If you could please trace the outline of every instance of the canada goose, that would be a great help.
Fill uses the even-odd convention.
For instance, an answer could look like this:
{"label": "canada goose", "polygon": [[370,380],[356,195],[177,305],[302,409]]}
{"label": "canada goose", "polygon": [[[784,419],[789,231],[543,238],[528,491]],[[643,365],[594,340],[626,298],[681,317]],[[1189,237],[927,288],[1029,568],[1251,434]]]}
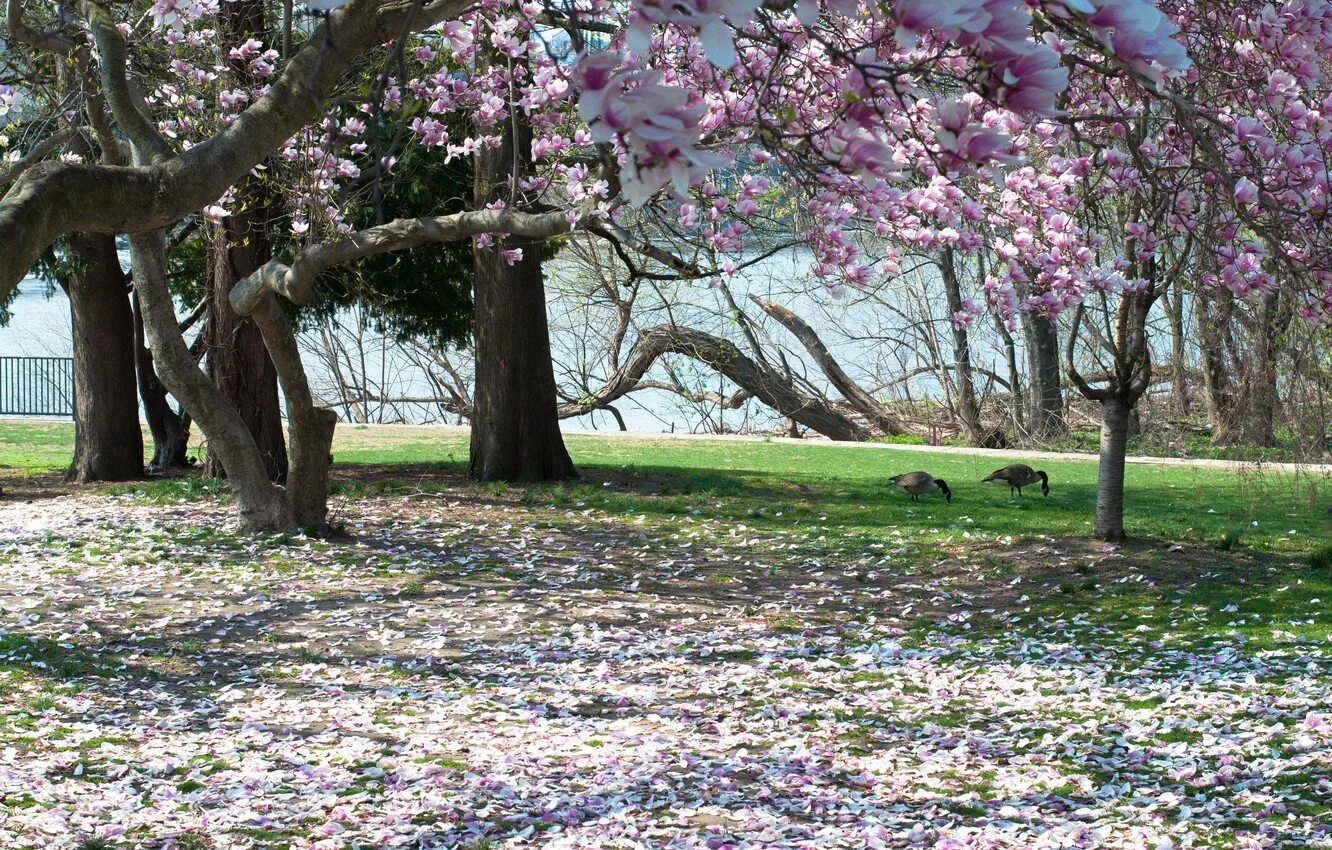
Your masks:
{"label": "canada goose", "polygon": [[1047,472],[1037,471],[1024,464],[1015,464],[993,472],[982,482],[1001,481],[1010,485],[1010,496],[1015,489],[1020,497],[1023,487],[1033,485],[1039,481],[1042,487],[1043,495],[1048,497],[1050,491]]}
{"label": "canada goose", "polygon": [[945,480],[935,478],[928,473],[921,471],[893,476],[889,481],[902,491],[911,495],[913,501],[917,501],[920,495],[940,491],[944,494],[947,502],[951,503],[952,493]]}

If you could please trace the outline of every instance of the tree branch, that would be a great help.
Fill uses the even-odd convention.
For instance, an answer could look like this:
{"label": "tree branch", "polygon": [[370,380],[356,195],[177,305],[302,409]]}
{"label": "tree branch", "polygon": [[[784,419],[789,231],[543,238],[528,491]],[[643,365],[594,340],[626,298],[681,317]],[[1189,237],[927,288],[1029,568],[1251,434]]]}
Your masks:
{"label": "tree branch", "polygon": [[126,167],[46,163],[28,170],[0,205],[0,268],[0,299],[9,294],[44,250],[59,236],[68,232],[141,233],[170,226],[193,211],[206,207],[303,127],[321,117],[323,105],[343,71],[364,51],[397,37],[410,17],[412,28],[421,29],[461,14],[470,4],[467,0],[429,0],[418,7],[415,0],[356,0],[332,15],[294,56],[266,93],[214,137],[151,166]]}
{"label": "tree branch", "polygon": [[559,415],[563,418],[580,415],[602,408],[643,385],[642,378],[663,355],[673,353],[688,356],[712,368],[778,412],[834,440],[865,441],[869,436],[865,429],[823,400],[802,393],[783,377],[747,357],[730,341],[693,329],[667,324],[643,330],[624,362],[600,389],[575,402],[559,406]]}
{"label": "tree branch", "polygon": [[368,256],[442,242],[453,241],[479,234],[503,232],[530,238],[543,238],[569,232],[571,228],[562,212],[531,214],[505,210],[471,211],[444,216],[397,220],[356,232],[337,240],[313,245],[300,251],[289,265],[279,260],[272,260],[253,274],[237,283],[230,293],[231,306],[241,315],[249,315],[258,307],[269,292],[280,294],[295,304],[302,305],[311,297],[316,280],[324,271]]}
{"label": "tree branch", "polygon": [[847,401],[849,405],[887,435],[900,435],[906,433],[897,417],[847,375],[817,334],[808,324],[793,312],[773,302],[751,295],[750,299],[765,312],[789,330],[803,346],[829,381]]}

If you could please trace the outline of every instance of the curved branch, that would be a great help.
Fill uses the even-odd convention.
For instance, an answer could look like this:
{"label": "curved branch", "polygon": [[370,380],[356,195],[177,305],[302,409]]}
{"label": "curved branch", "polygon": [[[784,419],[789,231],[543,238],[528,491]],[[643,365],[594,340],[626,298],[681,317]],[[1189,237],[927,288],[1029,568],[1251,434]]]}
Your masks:
{"label": "curved branch", "polygon": [[22,0],[7,0],[7,25],[11,42],[17,44],[25,44],[37,49],[61,55],[68,55],[74,51],[74,43],[57,32],[40,32],[27,25],[24,19],[26,3]]}
{"label": "curved branch", "polygon": [[331,16],[294,56],[266,93],[213,137],[177,155],[149,166],[125,167],[46,163],[27,172],[0,206],[0,278],[0,299],[13,289],[44,250],[62,234],[77,231],[121,233],[142,233],[170,226],[193,211],[206,207],[303,127],[321,117],[323,105],[343,71],[365,50],[396,38],[408,22],[417,30],[459,15],[471,4],[466,0],[355,0]]}
{"label": "curved branch", "polygon": [[899,435],[907,433],[897,417],[847,375],[811,326],[793,312],[780,305],[751,294],[750,299],[765,312],[790,331],[803,346],[829,381],[842,395],[849,405],[887,435]]}
{"label": "curved branch", "polygon": [[1079,304],[1076,308],[1065,346],[1065,373],[1073,385],[1086,399],[1094,401],[1101,401],[1108,397],[1107,390],[1093,388],[1088,381],[1077,368],[1075,360],[1077,340],[1085,317],[1086,309],[1084,304]]}
{"label": "curved branch", "polygon": [[8,185],[47,156],[79,134],[83,128],[77,127],[66,127],[58,131],[38,144],[31,150],[14,163],[10,168],[0,173],[0,186]]}
{"label": "curved branch", "polygon": [[127,44],[108,8],[93,0],[81,0],[80,7],[87,18],[98,53],[102,93],[118,125],[129,140],[137,163],[160,161],[169,158],[173,152],[167,142],[147,113],[146,105],[131,90],[128,75]]}
{"label": "curved branch", "polygon": [[238,314],[249,315],[259,307],[269,292],[280,294],[295,304],[302,305],[311,298],[316,280],[323,272],[368,256],[443,242],[453,241],[479,234],[503,232],[530,238],[544,238],[569,232],[572,228],[561,212],[534,214],[500,210],[478,210],[443,216],[396,220],[347,235],[340,239],[310,246],[300,251],[289,265],[279,260],[272,260],[253,274],[237,283],[230,293],[231,305]]}
{"label": "curved branch", "polygon": [[778,412],[834,440],[865,441],[869,436],[865,429],[823,400],[802,393],[782,376],[750,359],[731,342],[694,329],[668,325],[644,329],[623,364],[601,388],[576,402],[559,407],[560,418],[581,415],[602,408],[641,386],[642,379],[659,358],[667,354],[682,354],[709,366]]}

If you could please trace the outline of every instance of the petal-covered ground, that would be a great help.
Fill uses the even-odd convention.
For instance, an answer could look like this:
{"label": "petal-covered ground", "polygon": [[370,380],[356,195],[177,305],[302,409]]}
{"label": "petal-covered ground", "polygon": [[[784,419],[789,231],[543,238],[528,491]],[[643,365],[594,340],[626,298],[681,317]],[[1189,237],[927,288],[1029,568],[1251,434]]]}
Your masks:
{"label": "petal-covered ground", "polygon": [[[210,501],[163,507],[89,494],[0,506],[0,848],[797,848],[1332,847],[1332,648],[1324,606],[1291,565],[1151,547],[1118,553],[1067,540],[1017,546],[982,540],[940,551],[901,537],[869,541],[818,528],[762,533],[699,513],[665,520],[558,508],[495,491],[458,487],[437,494],[344,501],[336,507],[346,533],[333,539],[233,537],[226,508]],[[1268,622],[1274,597],[1285,600],[1281,621]],[[1234,590],[1222,606],[1215,584]]]}

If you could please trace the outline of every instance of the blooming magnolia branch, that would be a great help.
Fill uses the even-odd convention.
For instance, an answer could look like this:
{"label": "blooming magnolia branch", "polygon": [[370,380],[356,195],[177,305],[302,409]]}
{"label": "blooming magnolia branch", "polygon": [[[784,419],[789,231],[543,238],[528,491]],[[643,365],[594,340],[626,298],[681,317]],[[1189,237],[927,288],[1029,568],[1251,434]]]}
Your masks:
{"label": "blooming magnolia branch", "polygon": [[[12,290],[42,251],[60,235],[75,231],[135,233],[166,227],[213,202],[300,129],[321,116],[323,103],[341,74],[360,53],[397,36],[409,13],[421,29],[458,14],[467,4],[462,0],[434,0],[419,5],[411,0],[354,0],[329,19],[291,60],[264,95],[212,137],[155,165],[130,168],[76,164],[45,163],[27,171],[0,205],[0,240],[8,249],[0,255],[0,298]],[[338,44],[338,50],[323,50],[324,43]]]}

